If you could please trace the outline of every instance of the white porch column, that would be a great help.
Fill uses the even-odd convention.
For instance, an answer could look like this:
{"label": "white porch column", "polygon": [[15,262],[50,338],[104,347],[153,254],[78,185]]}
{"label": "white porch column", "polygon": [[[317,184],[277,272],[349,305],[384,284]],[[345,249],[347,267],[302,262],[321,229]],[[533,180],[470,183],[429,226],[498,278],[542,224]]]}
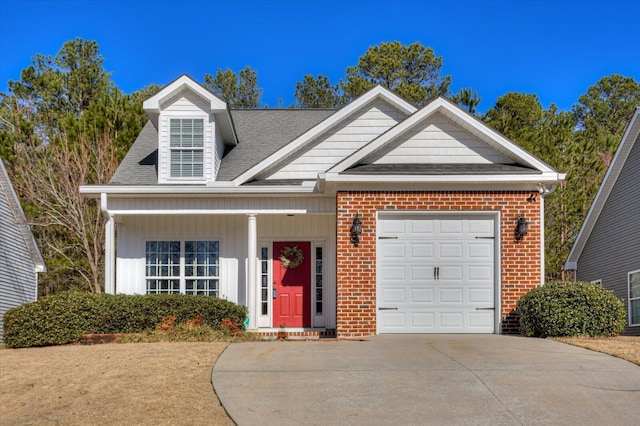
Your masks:
{"label": "white porch column", "polygon": [[105,293],[111,294],[115,294],[115,218],[110,214],[107,218],[105,226]]}
{"label": "white porch column", "polygon": [[100,202],[100,208],[106,220],[105,227],[105,293],[111,294],[115,294],[115,219],[113,215],[109,213],[108,208],[107,193],[101,193]]}
{"label": "white porch column", "polygon": [[249,324],[248,328],[253,329],[257,328],[256,305],[256,288],[257,282],[256,278],[257,272],[256,258],[257,248],[257,222],[255,214],[249,214],[248,219],[247,272],[247,289],[246,289]]}

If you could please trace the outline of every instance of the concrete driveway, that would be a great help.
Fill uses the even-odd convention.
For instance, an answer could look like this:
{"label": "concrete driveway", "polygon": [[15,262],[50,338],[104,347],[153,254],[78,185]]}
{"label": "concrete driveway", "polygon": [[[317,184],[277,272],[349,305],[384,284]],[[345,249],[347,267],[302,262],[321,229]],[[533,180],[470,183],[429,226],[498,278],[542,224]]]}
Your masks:
{"label": "concrete driveway", "polygon": [[640,367],[616,358],[548,340],[496,335],[380,335],[361,341],[257,342],[231,344],[217,361],[212,374],[212,381],[217,395],[230,416],[239,425],[281,425],[285,424],[324,425],[358,424],[375,425],[437,424],[506,425],[530,424],[605,425],[640,425]]}

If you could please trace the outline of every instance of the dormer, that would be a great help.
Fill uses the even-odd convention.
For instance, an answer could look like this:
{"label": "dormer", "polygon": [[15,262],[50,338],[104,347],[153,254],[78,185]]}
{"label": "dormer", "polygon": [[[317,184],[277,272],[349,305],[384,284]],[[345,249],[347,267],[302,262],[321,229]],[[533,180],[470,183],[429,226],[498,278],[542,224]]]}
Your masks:
{"label": "dormer", "polygon": [[226,103],[188,76],[183,75],[162,89],[143,103],[143,108],[157,130],[158,138],[158,184],[204,184],[215,181],[221,160],[226,147],[237,145],[237,138]]}

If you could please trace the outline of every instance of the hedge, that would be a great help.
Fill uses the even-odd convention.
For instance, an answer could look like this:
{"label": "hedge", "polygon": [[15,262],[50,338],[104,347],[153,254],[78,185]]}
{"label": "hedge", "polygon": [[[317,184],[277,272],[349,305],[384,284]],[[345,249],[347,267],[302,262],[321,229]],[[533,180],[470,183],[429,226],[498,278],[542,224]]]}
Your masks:
{"label": "hedge", "polygon": [[599,284],[584,282],[568,282],[558,281],[548,283],[543,286],[532,289],[520,299],[517,305],[521,334],[528,336],[540,337],[573,336],[579,335],[594,336],[614,336],[620,334],[624,329],[626,322],[626,312],[621,301],[617,298],[613,292],[605,289]]}
{"label": "hedge", "polygon": [[4,344],[12,348],[66,344],[78,341],[83,334],[116,333],[133,333],[153,329],[160,323],[162,318],[173,314],[177,324],[201,316],[205,324],[217,329],[225,317],[242,326],[247,314],[246,308],[225,300],[203,296],[179,295],[121,295],[95,294],[76,291],[68,291],[51,296],[45,297],[37,301],[14,308],[6,312],[3,319],[4,325]]}

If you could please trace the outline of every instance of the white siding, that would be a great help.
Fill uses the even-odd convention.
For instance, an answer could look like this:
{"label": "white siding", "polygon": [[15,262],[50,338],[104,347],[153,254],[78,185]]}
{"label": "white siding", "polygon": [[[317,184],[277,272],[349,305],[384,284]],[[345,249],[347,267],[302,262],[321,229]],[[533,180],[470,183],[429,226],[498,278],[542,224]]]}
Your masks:
{"label": "white siding", "polygon": [[378,100],[373,103],[364,107],[343,122],[334,127],[309,144],[292,159],[278,169],[259,177],[269,179],[316,179],[318,174],[324,172],[383,133],[407,116],[385,102]]}
{"label": "white siding", "polygon": [[32,258],[16,219],[17,213],[12,209],[10,197],[14,197],[9,187],[10,183],[5,178],[4,171],[0,169],[0,342],[2,342],[3,330],[3,323],[2,319],[6,311],[26,303],[35,301],[37,296],[37,276]]}
{"label": "white siding", "polygon": [[512,161],[440,114],[434,114],[417,125],[410,131],[404,134],[375,153],[363,160],[362,164],[457,164],[461,163],[474,164],[490,163],[505,164],[511,163]]}
{"label": "white siding", "polygon": [[263,196],[261,197],[194,198],[149,199],[131,198],[109,198],[109,210],[121,213],[132,212],[151,212],[156,211],[160,212],[169,210],[187,212],[215,213],[220,214],[231,211],[256,212],[284,210],[303,210],[308,213],[335,213],[335,197],[277,197]]}
{"label": "white siding", "polygon": [[[117,221],[117,234],[116,293],[145,294],[145,242],[155,240],[220,240],[220,297],[245,305],[247,298],[246,291],[248,220],[246,215],[198,215],[182,216],[131,216],[119,217]],[[325,244],[326,282],[325,307],[327,327],[335,329],[335,217],[330,215],[257,215],[258,240],[260,244],[270,244],[274,241],[304,241],[321,242]]]}
{"label": "white siding", "polygon": [[[202,183],[215,180],[219,161],[216,157],[220,148],[216,144],[223,144],[215,122],[215,116],[209,113],[209,103],[189,90],[184,90],[163,104],[163,109],[160,115],[158,133],[158,169],[159,183]],[[170,177],[169,123],[171,118],[195,118],[204,120],[204,178],[195,180],[175,179]]]}
{"label": "white siding", "polygon": [[217,177],[217,173],[220,167],[221,162],[224,154],[225,148],[222,135],[218,126],[216,126],[215,131],[215,146],[214,157],[213,172],[212,170],[213,175],[211,181],[215,181]]}

